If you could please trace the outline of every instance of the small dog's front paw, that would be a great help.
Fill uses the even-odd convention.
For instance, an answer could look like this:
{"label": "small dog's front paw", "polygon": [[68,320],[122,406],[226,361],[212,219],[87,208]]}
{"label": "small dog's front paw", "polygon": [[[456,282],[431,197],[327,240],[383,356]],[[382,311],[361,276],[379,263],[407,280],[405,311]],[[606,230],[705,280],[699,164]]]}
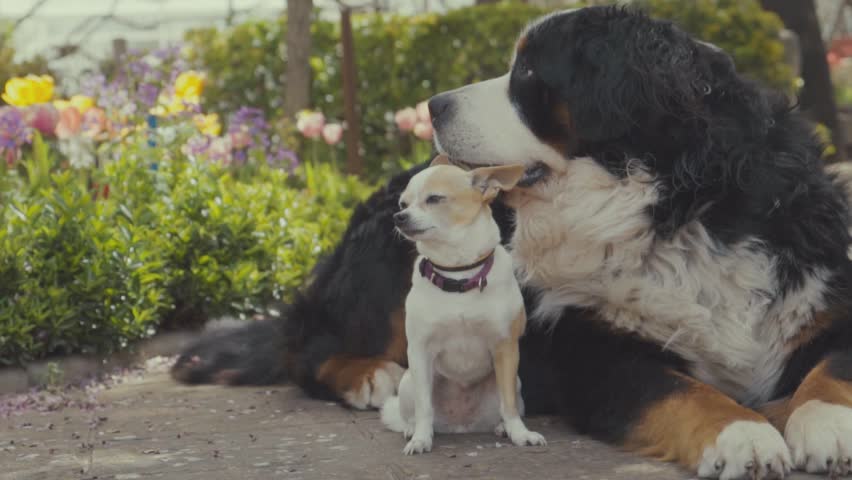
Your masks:
{"label": "small dog's front paw", "polygon": [[817,400],[811,400],[798,407],[789,417],[785,430],[785,437],[792,454],[793,461],[796,468],[811,473],[830,473],[833,477],[849,475],[852,471],[852,408],[841,405],[831,404]]}
{"label": "small dog's front paw", "polygon": [[406,445],[403,451],[404,455],[411,455],[430,452],[432,447],[432,437],[423,435],[419,436],[415,435]]}
{"label": "small dog's front paw", "polygon": [[545,438],[539,433],[527,430],[515,433],[510,433],[510,438],[515,445],[522,446],[543,446],[547,444]]}
{"label": "small dog's front paw", "polygon": [[789,451],[780,433],[768,423],[751,421],[735,421],[724,428],[718,436],[715,444],[707,447],[703,453],[703,457],[698,466],[698,476],[705,478],[717,478],[721,480],[734,480],[745,479],[758,480],[783,478],[789,471],[792,465]]}
{"label": "small dog's front paw", "polygon": [[502,423],[504,429],[508,436],[515,445],[521,446],[532,445],[546,445],[546,441],[541,434],[528,430],[520,418],[515,418]]}
{"label": "small dog's front paw", "polygon": [[503,438],[507,436],[505,425],[502,421],[495,427],[494,431],[495,435],[499,437]]}
{"label": "small dog's front paw", "polygon": [[412,424],[408,424],[404,429],[403,431],[404,439],[408,440],[412,438],[414,434],[415,430],[414,425]]}

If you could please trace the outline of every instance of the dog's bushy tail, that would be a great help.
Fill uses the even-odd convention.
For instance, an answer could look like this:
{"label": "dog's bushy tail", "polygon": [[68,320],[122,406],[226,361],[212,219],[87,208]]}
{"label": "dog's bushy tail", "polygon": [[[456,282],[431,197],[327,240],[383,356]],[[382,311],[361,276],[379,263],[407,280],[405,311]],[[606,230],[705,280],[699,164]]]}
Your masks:
{"label": "dog's bushy tail", "polygon": [[249,322],[245,325],[215,330],[202,335],[199,339],[184,350],[171,370],[172,377],[178,381],[188,384],[267,385],[286,381],[285,356],[287,349],[283,318],[273,318],[266,320]]}
{"label": "dog's bushy tail", "polygon": [[403,432],[406,427],[406,423],[401,414],[400,405],[400,400],[398,396],[393,396],[386,400],[381,409],[380,415],[382,423],[389,429],[396,432]]}

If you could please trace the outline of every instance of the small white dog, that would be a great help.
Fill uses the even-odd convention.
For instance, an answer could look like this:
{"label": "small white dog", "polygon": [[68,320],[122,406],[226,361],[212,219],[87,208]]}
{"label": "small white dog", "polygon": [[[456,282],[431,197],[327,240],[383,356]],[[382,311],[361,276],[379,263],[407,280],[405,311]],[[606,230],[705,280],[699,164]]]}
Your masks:
{"label": "small white dog", "polygon": [[401,211],[393,217],[398,231],[416,244],[419,253],[413,273],[412,286],[405,303],[405,325],[409,368],[402,377],[397,396],[387,400],[381,411],[382,422],[392,430],[401,432],[410,439],[403,452],[413,454],[431,451],[433,432],[446,433],[494,431],[499,435],[507,434],[516,445],[545,445],[545,437],[527,429],[521,418],[523,406],[517,373],[519,358],[518,340],[524,331],[526,319],[521,291],[514,275],[511,257],[500,244],[500,234],[489,205],[500,191],[512,189],[525,172],[522,166],[486,167],[467,172],[448,163],[446,157],[437,157],[428,168],[412,177],[400,200]]}

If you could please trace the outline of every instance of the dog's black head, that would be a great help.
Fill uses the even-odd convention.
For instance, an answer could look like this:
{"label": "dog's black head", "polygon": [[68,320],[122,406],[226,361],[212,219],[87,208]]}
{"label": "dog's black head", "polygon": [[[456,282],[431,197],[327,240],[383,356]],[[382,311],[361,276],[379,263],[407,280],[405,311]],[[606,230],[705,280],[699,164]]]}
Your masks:
{"label": "dog's black head", "polygon": [[751,138],[765,137],[772,124],[771,96],[764,95],[756,85],[737,74],[732,59],[719,48],[694,39],[669,22],[655,20],[636,10],[612,7],[591,7],[552,14],[532,23],[519,39],[509,73],[500,77],[441,94],[429,100],[438,149],[453,159],[474,164],[510,164],[545,165],[558,168],[575,157],[591,157],[613,175],[623,175],[638,162],[660,180],[672,196],[680,190],[695,196],[703,189],[724,190],[723,184],[743,171],[724,151],[727,147],[747,145]]}

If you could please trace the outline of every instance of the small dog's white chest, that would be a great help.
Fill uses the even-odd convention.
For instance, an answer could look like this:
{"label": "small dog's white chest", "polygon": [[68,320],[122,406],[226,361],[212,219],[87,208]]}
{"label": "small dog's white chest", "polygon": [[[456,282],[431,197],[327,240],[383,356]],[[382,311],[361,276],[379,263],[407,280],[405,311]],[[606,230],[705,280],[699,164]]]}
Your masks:
{"label": "small dog's white chest", "polygon": [[496,341],[496,335],[485,322],[467,322],[460,320],[456,322],[451,322],[435,331],[429,342],[435,349],[435,370],[437,374],[452,379],[465,386],[471,385],[481,380],[493,370],[491,352],[491,348]]}

